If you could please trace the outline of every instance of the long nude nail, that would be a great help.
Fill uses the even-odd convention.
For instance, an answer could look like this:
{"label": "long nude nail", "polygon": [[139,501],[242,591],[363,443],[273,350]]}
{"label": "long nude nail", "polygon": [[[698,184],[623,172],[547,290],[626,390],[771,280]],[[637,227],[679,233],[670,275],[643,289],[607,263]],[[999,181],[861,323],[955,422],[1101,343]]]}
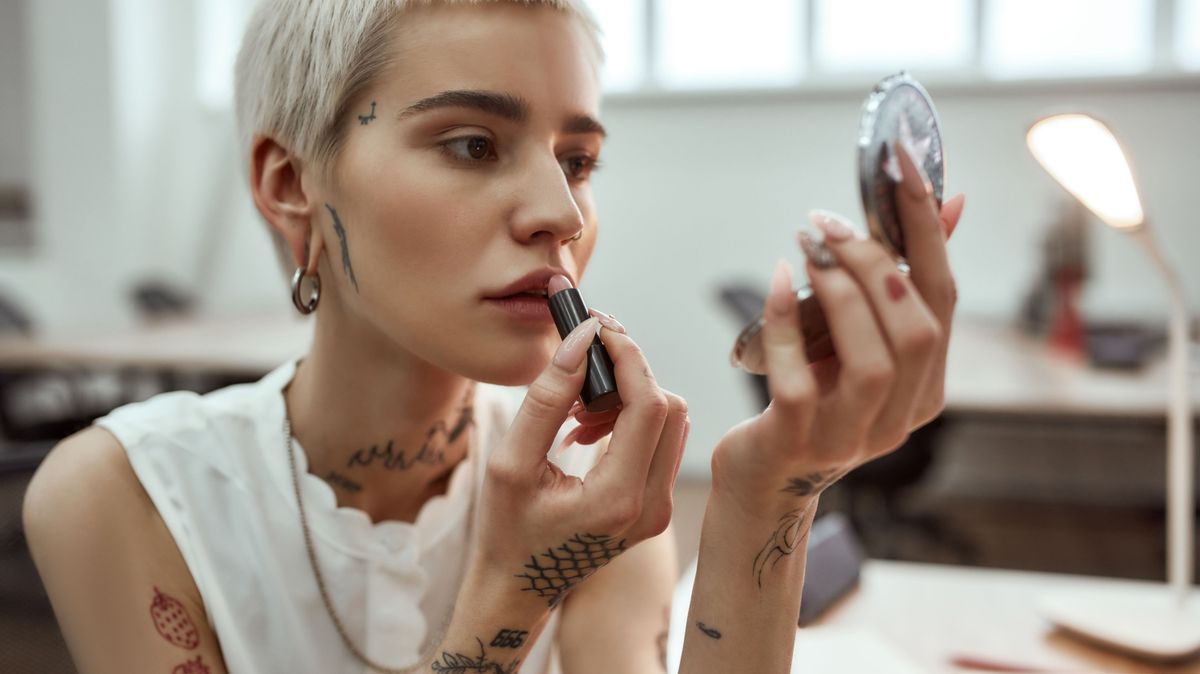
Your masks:
{"label": "long nude nail", "polygon": [[801,230],[798,234],[799,244],[808,259],[813,265],[819,269],[829,269],[839,265],[837,259],[823,241],[818,240],[807,232]]}
{"label": "long nude nail", "polygon": [[575,372],[586,354],[588,348],[599,331],[600,325],[598,320],[593,317],[586,320],[578,325],[564,340],[555,354],[553,362],[558,366],[570,372]]}
{"label": "long nude nail", "polygon": [[786,315],[795,304],[794,298],[795,294],[792,288],[792,273],[790,265],[785,259],[781,258],[776,265],[772,277],[768,304],[772,312],[778,315]]}
{"label": "long nude nail", "polygon": [[831,212],[822,210],[814,210],[809,213],[809,221],[824,232],[826,241],[840,242],[856,238],[856,233],[843,218]]}
{"label": "long nude nail", "polygon": [[893,152],[897,152],[898,161],[903,178],[902,187],[911,197],[924,200],[932,191],[932,186],[923,168],[915,156],[910,146],[906,143],[896,141],[892,144]]}
{"label": "long nude nail", "polygon": [[589,308],[589,313],[597,318],[603,327],[623,334],[627,334],[625,327],[611,315],[593,308]]}

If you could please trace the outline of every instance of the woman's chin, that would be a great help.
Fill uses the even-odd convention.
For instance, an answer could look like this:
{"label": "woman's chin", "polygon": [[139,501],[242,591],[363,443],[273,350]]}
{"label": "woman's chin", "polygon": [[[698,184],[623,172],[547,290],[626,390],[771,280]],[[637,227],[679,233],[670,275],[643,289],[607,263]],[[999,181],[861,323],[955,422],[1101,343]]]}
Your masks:
{"label": "woman's chin", "polygon": [[488,359],[484,362],[477,362],[474,368],[475,374],[472,379],[502,386],[526,386],[535,380],[551,363],[553,352],[537,348],[531,348],[520,353],[506,354],[501,350],[493,350],[486,352]]}

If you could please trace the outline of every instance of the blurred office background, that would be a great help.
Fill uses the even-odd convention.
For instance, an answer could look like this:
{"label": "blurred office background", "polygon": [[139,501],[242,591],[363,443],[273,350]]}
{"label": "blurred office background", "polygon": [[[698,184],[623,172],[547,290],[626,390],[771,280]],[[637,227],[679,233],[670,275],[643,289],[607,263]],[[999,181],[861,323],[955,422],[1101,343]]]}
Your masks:
{"label": "blurred office background", "polygon": [[[689,399],[694,424],[682,475],[698,486],[706,479],[711,448],[726,429],[762,408],[760,383],[727,364],[740,325],[720,290],[740,286],[762,293],[778,256],[803,268],[794,235],[812,208],[827,208],[863,221],[855,171],[855,142],[862,99],[879,78],[904,68],[924,83],[942,116],[948,194],[967,193],[966,212],[949,248],[959,288],[958,319],[975,345],[959,361],[957,395],[933,431],[914,438],[913,457],[832,493],[829,507],[853,510],[869,552],[880,556],[1145,578],[1162,577],[1163,420],[1148,392],[1164,388],[1158,349],[1168,302],[1161,283],[1139,249],[1078,209],[1032,159],[1023,140],[1030,123],[1045,113],[1080,109],[1098,113],[1118,131],[1131,158],[1149,215],[1196,308],[1200,306],[1200,218],[1196,211],[1200,138],[1200,0],[593,0],[608,50],[602,119],[610,132],[596,186],[601,216],[601,240],[582,286],[593,305],[617,315],[647,352],[661,384]],[[206,321],[288,314],[287,288],[247,191],[232,136],[232,63],[252,0],[0,0],[0,302],[0,324],[30,342],[141,333],[153,320]],[[1117,373],[1086,343],[1074,357],[1044,353],[1046,322],[1037,323],[1037,292],[1054,257],[1047,248],[1061,231],[1072,232],[1087,269],[1079,309],[1089,329],[1124,331],[1128,356]],[[1087,389],[1092,373],[1116,393],[1104,404],[1038,410],[1038,399],[993,407],[971,387],[1004,375],[1044,395],[1063,376]],[[170,386],[210,387],[251,373],[144,372],[120,368],[107,400],[133,399]],[[66,426],[8,441],[25,470],[51,435],[102,411],[76,407]],[[982,358],[994,333],[1050,368],[1000,372],[1009,361]],[[6,379],[37,390],[19,364],[6,362]],[[21,403],[9,397],[9,430],[20,423]],[[679,505],[699,508],[701,487]],[[1122,408],[1124,380],[1133,392]]]}

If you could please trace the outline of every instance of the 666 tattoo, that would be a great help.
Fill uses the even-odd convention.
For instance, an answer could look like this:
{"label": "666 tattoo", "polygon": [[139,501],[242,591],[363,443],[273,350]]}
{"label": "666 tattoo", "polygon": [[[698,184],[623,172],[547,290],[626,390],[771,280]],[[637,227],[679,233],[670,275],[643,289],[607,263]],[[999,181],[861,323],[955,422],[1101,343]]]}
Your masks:
{"label": "666 tattoo", "polygon": [[524,643],[528,632],[524,630],[516,630],[502,629],[493,639],[489,646],[503,648],[520,648]]}

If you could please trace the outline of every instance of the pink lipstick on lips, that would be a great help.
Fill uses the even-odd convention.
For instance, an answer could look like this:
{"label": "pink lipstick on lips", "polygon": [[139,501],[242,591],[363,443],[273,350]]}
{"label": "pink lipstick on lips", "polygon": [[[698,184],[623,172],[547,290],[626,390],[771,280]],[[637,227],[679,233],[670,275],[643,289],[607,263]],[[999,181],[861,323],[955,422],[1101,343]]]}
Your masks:
{"label": "pink lipstick on lips", "polygon": [[[614,408],[621,403],[611,359],[597,335],[588,350],[586,376],[581,397],[587,412],[601,412]],[[570,280],[562,275],[555,275],[549,279],[547,287],[548,305],[561,338],[565,337],[577,326],[591,316],[577,288],[573,287]]]}

